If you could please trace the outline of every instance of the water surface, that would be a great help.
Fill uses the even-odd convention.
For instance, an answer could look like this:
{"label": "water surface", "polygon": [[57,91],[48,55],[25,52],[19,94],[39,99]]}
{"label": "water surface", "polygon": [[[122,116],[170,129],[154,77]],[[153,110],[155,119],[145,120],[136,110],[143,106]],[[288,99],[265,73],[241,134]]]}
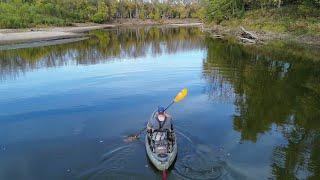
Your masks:
{"label": "water surface", "polygon": [[178,158],[169,172],[169,179],[248,179],[319,178],[320,174],[320,64],[317,60],[298,57],[282,53],[283,49],[268,51],[262,48],[253,48],[221,40],[213,40],[196,28],[139,27],[141,28],[118,28],[90,32],[90,38],[71,43],[0,51],[0,179],[144,179],[161,178],[161,175],[149,162],[146,156],[143,139],[130,143],[123,142],[124,137],[143,128],[152,111],[158,106],[168,104],[178,91],[185,87],[189,88],[189,96],[182,102],[172,107],[169,112],[173,115],[178,137]]}

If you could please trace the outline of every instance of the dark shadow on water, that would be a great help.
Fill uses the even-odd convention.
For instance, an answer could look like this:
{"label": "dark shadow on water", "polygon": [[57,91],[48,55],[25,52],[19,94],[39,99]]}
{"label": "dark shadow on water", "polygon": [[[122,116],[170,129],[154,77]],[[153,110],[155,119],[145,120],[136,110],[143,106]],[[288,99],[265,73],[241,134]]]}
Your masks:
{"label": "dark shadow on water", "polygon": [[214,148],[205,144],[201,143],[201,141],[187,133],[179,129],[177,135],[178,133],[178,141],[179,145],[178,152],[179,155],[172,171],[178,178],[189,179],[196,179],[200,180],[213,179],[222,179],[220,178],[233,179],[244,178],[244,175],[230,168],[227,163],[228,159],[227,153],[222,149],[218,148]]}
{"label": "dark shadow on water", "polygon": [[203,64],[203,77],[208,83],[205,93],[214,101],[218,93],[220,100],[233,103],[237,109],[233,117],[233,129],[240,133],[241,141],[248,141],[254,143],[258,142],[261,136],[271,131],[271,127],[275,126],[287,142],[287,144],[281,144],[273,147],[270,168],[271,170],[270,177],[277,179],[303,179],[312,178],[319,179],[320,175],[320,153],[319,149],[320,139],[320,70],[319,51],[315,54],[310,53],[310,49],[305,50],[301,49],[290,53],[290,44],[271,44],[267,46],[259,47],[243,46],[236,43],[216,41],[211,39],[206,39],[207,55]]}

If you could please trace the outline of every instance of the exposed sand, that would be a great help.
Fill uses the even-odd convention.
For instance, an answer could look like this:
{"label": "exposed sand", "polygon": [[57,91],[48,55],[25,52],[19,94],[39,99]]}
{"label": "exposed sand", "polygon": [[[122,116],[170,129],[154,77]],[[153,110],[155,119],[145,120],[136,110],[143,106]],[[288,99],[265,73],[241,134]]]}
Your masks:
{"label": "exposed sand", "polygon": [[101,25],[93,24],[74,24],[74,27],[55,27],[41,28],[19,29],[0,29],[0,45],[8,45],[27,43],[32,43],[42,41],[49,41],[66,39],[77,38],[86,36],[85,32],[98,29],[110,28],[118,26],[130,26],[128,27],[139,25],[162,25],[179,27],[192,26],[200,26],[203,24],[198,22],[200,21],[194,19],[174,20],[155,21],[149,20],[136,20],[130,19],[132,20],[124,20],[118,21],[113,24],[105,24]]}
{"label": "exposed sand", "polygon": [[62,44],[71,43],[84,40],[90,38],[88,37],[81,37],[77,38],[61,39],[50,40],[46,41],[37,41],[22,43],[12,44],[0,45],[0,51],[3,50],[21,49],[22,48],[31,48],[40,47],[56,45]]}
{"label": "exposed sand", "polygon": [[14,33],[10,33],[0,34],[0,44],[6,44],[17,43],[30,42],[37,41],[61,39],[66,38],[70,38],[79,37],[79,34],[68,32],[44,32],[38,31],[36,32],[26,32]]}
{"label": "exposed sand", "polygon": [[81,33],[86,32],[91,30],[100,29],[102,29],[116,26],[114,25],[100,25],[96,26],[92,26],[74,27],[60,27],[50,28],[28,29],[24,29],[25,31],[21,30],[21,32],[15,32],[15,30],[4,30],[0,31],[5,33],[0,33],[0,45],[9,44],[23,43],[30,42],[45,41],[63,39],[67,39],[86,36],[85,35]]}
{"label": "exposed sand", "polygon": [[182,24],[168,24],[168,26],[185,27],[197,26],[201,26],[204,24],[202,23],[184,23]]}
{"label": "exposed sand", "polygon": [[111,28],[116,26],[112,24],[104,24],[102,25],[87,26],[73,27],[58,27],[50,28],[50,31],[62,32],[66,32],[79,33],[85,32],[98,29]]}

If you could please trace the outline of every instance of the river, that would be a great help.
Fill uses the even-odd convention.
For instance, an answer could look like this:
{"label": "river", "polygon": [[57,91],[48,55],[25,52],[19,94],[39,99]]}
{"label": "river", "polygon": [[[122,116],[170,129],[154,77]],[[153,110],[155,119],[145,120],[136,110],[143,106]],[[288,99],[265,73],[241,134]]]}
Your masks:
{"label": "river", "polygon": [[134,133],[143,128],[154,109],[161,105],[166,106],[180,90],[185,87],[189,89],[188,97],[168,110],[173,117],[178,139],[178,156],[168,175],[169,179],[292,179],[320,178],[320,61],[312,57],[302,57],[293,53],[286,54],[286,46],[261,48],[240,45],[231,41],[212,39],[196,27],[155,27],[115,28],[89,32],[90,38],[64,44],[33,44],[33,47],[11,48],[0,50],[0,179],[161,179],[161,174],[150,163],[146,155],[143,138],[132,142],[124,141],[127,135]]}

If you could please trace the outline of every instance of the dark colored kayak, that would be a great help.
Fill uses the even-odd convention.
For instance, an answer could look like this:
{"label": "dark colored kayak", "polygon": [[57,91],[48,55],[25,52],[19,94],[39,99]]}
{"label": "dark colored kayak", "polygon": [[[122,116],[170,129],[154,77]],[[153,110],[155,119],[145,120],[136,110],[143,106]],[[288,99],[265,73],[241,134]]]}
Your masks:
{"label": "dark colored kayak", "polygon": [[[145,138],[145,142],[146,150],[148,157],[153,165],[159,170],[164,171],[162,170],[166,170],[171,166],[175,159],[177,155],[177,149],[176,136],[173,130],[172,132],[166,131],[156,131],[151,134],[149,133],[148,132]],[[155,113],[153,113],[151,117],[151,118],[155,118]]]}

